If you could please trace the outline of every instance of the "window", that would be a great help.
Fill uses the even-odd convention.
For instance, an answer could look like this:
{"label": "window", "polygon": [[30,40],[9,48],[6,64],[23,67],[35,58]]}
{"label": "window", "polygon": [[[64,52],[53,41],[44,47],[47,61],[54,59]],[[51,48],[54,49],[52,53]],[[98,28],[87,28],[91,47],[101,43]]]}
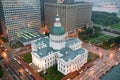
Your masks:
{"label": "window", "polygon": [[62,72],[62,67],[61,70]]}

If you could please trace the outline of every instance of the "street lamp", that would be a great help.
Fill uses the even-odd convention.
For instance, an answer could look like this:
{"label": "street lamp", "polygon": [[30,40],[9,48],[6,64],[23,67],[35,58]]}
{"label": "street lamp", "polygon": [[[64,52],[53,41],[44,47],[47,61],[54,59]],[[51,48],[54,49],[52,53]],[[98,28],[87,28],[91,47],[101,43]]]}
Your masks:
{"label": "street lamp", "polygon": [[104,55],[100,52],[99,55],[100,58]]}
{"label": "street lamp", "polygon": [[7,54],[5,52],[1,55],[5,58],[7,58]]}
{"label": "street lamp", "polygon": [[1,54],[5,61],[8,62],[8,56],[5,52]]}
{"label": "street lamp", "polygon": [[114,55],[112,54],[114,53],[110,53],[109,58],[112,59]]}

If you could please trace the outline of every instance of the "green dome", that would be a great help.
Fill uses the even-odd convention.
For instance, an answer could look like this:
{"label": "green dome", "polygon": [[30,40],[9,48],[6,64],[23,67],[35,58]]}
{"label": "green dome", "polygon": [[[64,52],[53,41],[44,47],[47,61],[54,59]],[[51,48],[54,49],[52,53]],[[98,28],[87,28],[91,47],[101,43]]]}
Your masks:
{"label": "green dome", "polygon": [[60,22],[60,17],[57,15],[55,19],[56,22],[55,22],[53,27],[51,28],[50,33],[50,34],[55,35],[61,35],[65,34],[65,31]]}
{"label": "green dome", "polygon": [[50,31],[50,34],[55,35],[61,35],[65,34],[65,31],[63,27],[62,26],[58,27],[53,26]]}

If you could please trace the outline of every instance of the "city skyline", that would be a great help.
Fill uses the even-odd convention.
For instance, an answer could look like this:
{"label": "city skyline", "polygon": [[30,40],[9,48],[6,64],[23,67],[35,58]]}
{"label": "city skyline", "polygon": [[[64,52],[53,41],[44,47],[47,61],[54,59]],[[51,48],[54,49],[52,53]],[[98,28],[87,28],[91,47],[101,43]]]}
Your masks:
{"label": "city skyline", "polygon": [[120,69],[120,18],[119,13],[120,9],[118,0],[108,0],[104,1],[96,0],[42,0],[0,0],[0,80],[110,80],[108,79],[115,80],[120,80],[119,67]]}

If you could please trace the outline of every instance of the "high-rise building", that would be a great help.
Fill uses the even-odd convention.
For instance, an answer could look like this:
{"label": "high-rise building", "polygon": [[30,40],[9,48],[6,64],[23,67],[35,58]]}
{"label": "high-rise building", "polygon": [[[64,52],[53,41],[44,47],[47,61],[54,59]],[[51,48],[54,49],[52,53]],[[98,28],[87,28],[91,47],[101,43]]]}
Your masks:
{"label": "high-rise building", "polygon": [[0,0],[0,21],[2,32],[3,35],[7,38],[8,38],[9,41],[16,41],[17,39],[17,33],[18,35],[20,31],[21,34],[22,31],[26,32],[24,31],[34,32],[38,32],[41,24],[41,20],[40,5],[40,0]]}
{"label": "high-rise building", "polygon": [[63,26],[64,26],[66,31],[72,31],[77,28],[82,27],[90,27],[92,24],[91,20],[92,10],[92,4],[87,2],[75,2],[75,0],[63,0],[65,1],[61,4],[57,4],[57,0],[55,1],[56,0],[52,0],[52,2],[51,2],[48,0],[46,0],[45,5],[44,3],[45,19],[45,24],[49,26],[52,26],[52,24],[55,20],[54,21],[54,17],[57,13],[58,10],[58,13],[61,18],[61,22]]}
{"label": "high-rise building", "polygon": [[119,10],[117,14],[117,15],[120,19],[120,7]]}
{"label": "high-rise building", "polygon": [[45,19],[44,10],[44,3],[47,2],[57,2],[57,0],[40,0],[40,5],[41,9],[40,7],[41,13],[41,23],[44,24],[45,23]]}
{"label": "high-rise building", "polygon": [[44,24],[44,16],[45,18],[44,13],[44,4],[45,0],[40,0],[40,5],[41,9],[40,7],[41,13],[41,23]]}

